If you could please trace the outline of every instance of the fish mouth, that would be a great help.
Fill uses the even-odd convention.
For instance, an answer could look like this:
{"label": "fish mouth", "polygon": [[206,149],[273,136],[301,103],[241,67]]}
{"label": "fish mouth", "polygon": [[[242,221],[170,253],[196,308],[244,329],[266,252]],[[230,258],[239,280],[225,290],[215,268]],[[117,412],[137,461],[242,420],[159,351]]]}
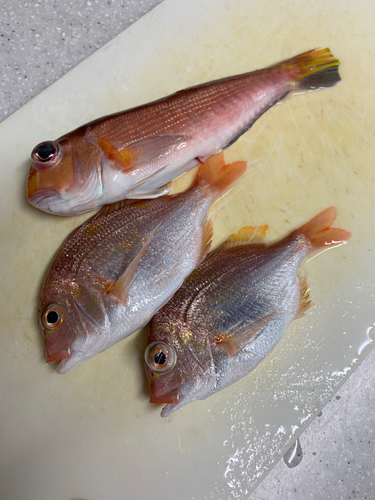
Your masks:
{"label": "fish mouth", "polygon": [[50,213],[48,206],[51,201],[58,196],[59,192],[54,188],[38,188],[35,192],[31,193],[28,188],[27,196],[29,203],[33,206],[45,212]]}
{"label": "fish mouth", "polygon": [[186,403],[183,399],[179,399],[178,403],[167,403],[163,408],[160,414],[163,418],[170,416],[173,413],[178,409],[185,405]]}
{"label": "fish mouth", "polygon": [[155,403],[155,404],[159,403],[163,404],[163,403],[176,405],[179,403],[180,399],[180,395],[178,389],[174,389],[160,396],[151,396],[149,400],[150,403]]}
{"label": "fish mouth", "polygon": [[72,349],[67,345],[59,350],[47,356],[46,361],[47,363],[51,363],[57,361],[62,361],[71,358],[73,354]]}

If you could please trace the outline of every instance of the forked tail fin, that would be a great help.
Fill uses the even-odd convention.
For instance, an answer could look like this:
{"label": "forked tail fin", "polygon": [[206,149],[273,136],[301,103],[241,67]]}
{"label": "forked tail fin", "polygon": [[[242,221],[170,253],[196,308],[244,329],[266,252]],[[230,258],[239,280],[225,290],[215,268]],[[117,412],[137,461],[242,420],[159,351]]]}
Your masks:
{"label": "forked tail fin", "polygon": [[195,185],[200,184],[208,184],[216,189],[220,192],[222,192],[238,179],[246,170],[248,164],[244,161],[240,161],[229,164],[226,164],[224,158],[224,153],[222,152],[209,158],[205,163],[200,166],[195,182]]}
{"label": "forked tail fin", "polygon": [[282,62],[274,68],[281,68],[289,70],[292,79],[298,88],[309,90],[330,87],[338,83],[341,79],[338,71],[338,67],[341,62],[331,54],[329,47],[324,49],[314,49]]}
{"label": "forked tail fin", "polygon": [[302,233],[309,239],[313,249],[318,249],[328,247],[337,246],[347,242],[347,240],[351,237],[351,233],[343,229],[331,227],[337,216],[337,211],[335,207],[331,206],[321,212],[310,221],[299,228],[293,233]]}

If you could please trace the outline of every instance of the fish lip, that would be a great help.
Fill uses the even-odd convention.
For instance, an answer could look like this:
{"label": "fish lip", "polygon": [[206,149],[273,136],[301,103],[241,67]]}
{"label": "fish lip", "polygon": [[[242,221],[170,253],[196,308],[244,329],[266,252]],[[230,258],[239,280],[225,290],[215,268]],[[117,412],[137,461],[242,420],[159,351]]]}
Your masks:
{"label": "fish lip", "polygon": [[164,404],[164,403],[177,405],[180,401],[180,394],[178,390],[174,389],[160,396],[151,396],[149,400],[150,403],[161,404],[159,403]]}
{"label": "fish lip", "polygon": [[161,417],[164,418],[169,416],[177,410],[186,404],[184,401],[183,403],[181,398],[178,403],[169,403],[164,406],[160,414]]}
{"label": "fish lip", "polygon": [[[33,206],[41,210],[48,212],[48,201],[49,199],[58,195],[58,190],[54,188],[39,188],[36,192],[31,195],[27,194],[28,202]],[[44,206],[47,205],[47,207]]]}
{"label": "fish lip", "polygon": [[59,350],[51,354],[47,355],[46,360],[47,363],[52,363],[52,362],[65,360],[71,358],[73,354],[73,352],[70,346],[67,345],[65,346]]}

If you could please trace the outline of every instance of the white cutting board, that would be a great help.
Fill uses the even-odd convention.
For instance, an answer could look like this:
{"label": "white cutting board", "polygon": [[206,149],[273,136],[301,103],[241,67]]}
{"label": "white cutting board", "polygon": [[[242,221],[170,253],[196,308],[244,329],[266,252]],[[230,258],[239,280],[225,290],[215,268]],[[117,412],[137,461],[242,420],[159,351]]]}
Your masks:
{"label": "white cutting board", "polygon": [[[375,172],[374,167],[375,85],[374,44],[375,4],[371,1],[312,1],[167,0],[125,31],[0,125],[1,175],[0,193],[1,217],[0,456],[0,499],[5,500],[84,500],[153,499],[205,500],[244,499],[370,350],[374,331]],[[337,225],[353,232],[350,244],[320,255],[304,265],[315,306],[304,318],[294,322],[277,348],[251,375],[214,397],[190,405],[166,419],[159,418],[160,406],[149,405],[142,361],[147,332],[141,331],[65,375],[58,375],[45,363],[36,307],[45,273],[63,239],[88,216],[61,218],[40,213],[26,203],[25,186],[30,150],[40,141],[54,138],[96,117],[146,102],[191,85],[266,66],[316,46],[329,46],[341,62],[342,83],[333,89],[291,97],[265,114],[227,153],[227,159],[248,159],[248,173],[214,209],[215,244],[244,225],[270,224],[269,239],[281,236],[333,203],[339,210]]]}

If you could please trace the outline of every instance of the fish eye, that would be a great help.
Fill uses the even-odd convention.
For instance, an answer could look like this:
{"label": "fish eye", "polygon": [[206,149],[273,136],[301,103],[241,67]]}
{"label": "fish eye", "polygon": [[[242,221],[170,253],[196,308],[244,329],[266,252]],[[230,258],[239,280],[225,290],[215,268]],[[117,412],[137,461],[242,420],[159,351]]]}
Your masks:
{"label": "fish eye", "polygon": [[63,307],[58,304],[49,304],[44,310],[41,317],[41,321],[44,328],[48,330],[54,330],[62,324],[64,320],[64,311]]}
{"label": "fish eye", "polygon": [[145,361],[147,365],[152,371],[160,373],[165,372],[169,370],[175,365],[177,358],[176,352],[174,348],[163,342],[154,342],[147,346],[145,353]]}
{"label": "fish eye", "polygon": [[38,170],[44,170],[49,168],[57,164],[60,159],[62,155],[61,148],[59,144],[55,141],[46,141],[39,144],[33,149],[31,156],[34,168]]}

